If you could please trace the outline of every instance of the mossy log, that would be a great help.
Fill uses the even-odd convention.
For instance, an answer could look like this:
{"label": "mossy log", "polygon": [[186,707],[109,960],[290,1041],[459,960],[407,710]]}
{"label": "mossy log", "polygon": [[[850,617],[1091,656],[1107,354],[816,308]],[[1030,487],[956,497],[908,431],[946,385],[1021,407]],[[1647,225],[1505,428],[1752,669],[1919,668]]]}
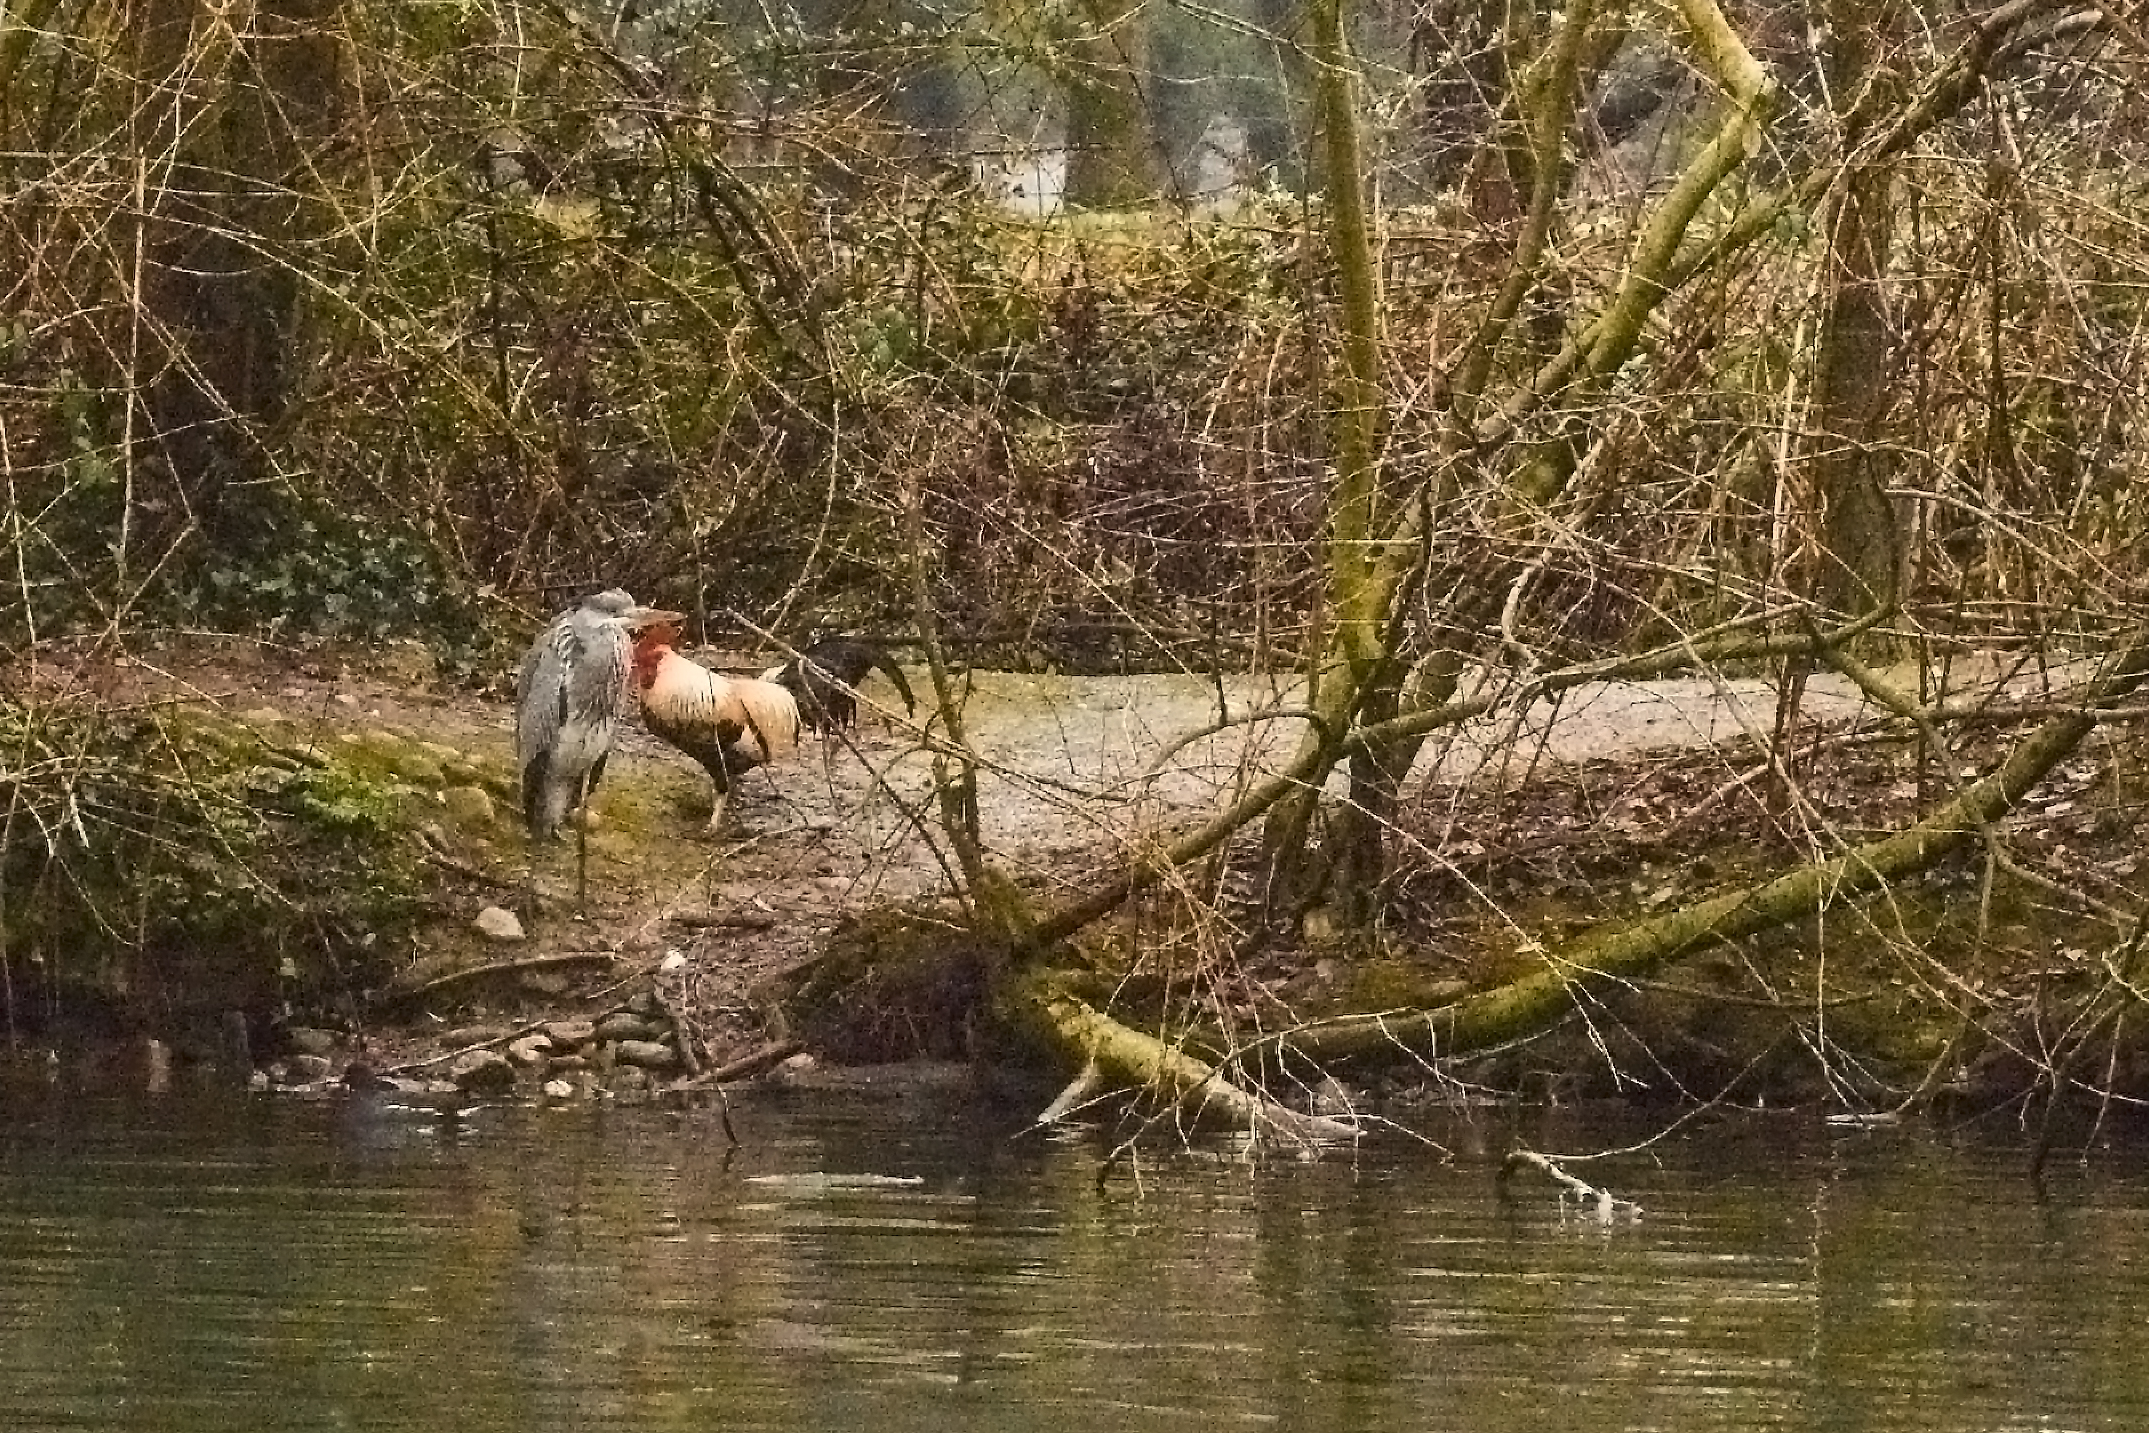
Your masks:
{"label": "mossy log", "polygon": [[[1120,1023],[1071,993],[1060,979],[1042,972],[1016,981],[1003,993],[1002,1012],[1078,1071],[1073,1088],[1086,1093],[1114,1086],[1142,1092],[1195,1123],[1228,1125],[1303,1146],[1358,1138],[1360,1131],[1349,1123],[1300,1112],[1235,1083],[1222,1070],[1180,1048]],[[1046,1114],[1054,1119],[1081,1101],[1063,1096]]]}
{"label": "mossy log", "polygon": [[1543,1032],[1567,1016],[1586,987],[1643,977],[1677,960],[1867,895],[1927,869],[1979,837],[2013,808],[2096,727],[2099,709],[2113,705],[2149,678],[2149,627],[2137,631],[2076,708],[2045,723],[2021,742],[1987,777],[1969,785],[1925,819],[1896,834],[1852,847],[1841,854],[1608,933],[1594,934],[1546,951],[1540,971],[1438,1009],[1348,1017],[1310,1028],[1291,1038],[1291,1049],[1314,1060],[1392,1057],[1449,1058],[1474,1053]]}
{"label": "mossy log", "polygon": [[[1003,946],[976,937],[929,908],[877,912],[848,923],[833,935],[819,957],[782,973],[758,993],[778,1012],[784,1033],[822,1054],[847,1063],[976,1056],[982,1046],[1070,1071],[1085,1094],[1110,1088],[1143,1094],[1194,1122],[1229,1125],[1302,1145],[1356,1138],[1358,1131],[1348,1124],[1301,1113],[1235,1083],[1223,1070],[1188,1052],[1116,1021],[1076,994],[1077,977],[1042,966],[1015,973]],[[1054,1119],[1079,1101],[1063,1097],[1050,1112]]]}

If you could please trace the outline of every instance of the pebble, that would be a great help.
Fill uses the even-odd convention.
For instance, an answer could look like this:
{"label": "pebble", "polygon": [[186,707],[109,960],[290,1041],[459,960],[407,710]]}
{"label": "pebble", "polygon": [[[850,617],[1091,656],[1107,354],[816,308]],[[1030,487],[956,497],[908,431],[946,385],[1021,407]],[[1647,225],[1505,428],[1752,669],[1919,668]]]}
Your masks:
{"label": "pebble", "polygon": [[447,815],[456,825],[473,826],[489,824],[494,819],[495,809],[491,795],[480,787],[473,785],[454,785],[441,792],[441,799]]}
{"label": "pebble", "polygon": [[333,1052],[337,1043],[336,1035],[328,1030],[302,1026],[291,1026],[284,1031],[284,1039],[289,1048],[297,1054],[315,1056],[327,1056]]}
{"label": "pebble", "polygon": [[543,1034],[557,1047],[575,1048],[587,1044],[596,1037],[596,1027],[594,1022],[584,1019],[568,1019],[548,1023],[543,1028]]}
{"label": "pebble", "polygon": [[327,1079],[333,1067],[333,1062],[326,1056],[310,1054],[295,1054],[286,1061],[289,1082],[309,1084]]}
{"label": "pebble", "polygon": [[678,1053],[669,1046],[653,1041],[628,1039],[619,1042],[615,1054],[617,1062],[621,1065],[638,1067],[647,1070],[668,1071],[678,1063]]}
{"label": "pebble", "polygon": [[595,1027],[595,1038],[603,1042],[622,1041],[649,1041],[659,1033],[649,1020],[632,1012],[622,1011],[604,1017]]}
{"label": "pebble", "polygon": [[512,1090],[516,1079],[515,1068],[506,1055],[496,1050],[485,1049],[465,1052],[451,1063],[448,1074],[456,1089],[475,1094],[502,1094]]}
{"label": "pebble", "polygon": [[572,1100],[576,1094],[576,1089],[573,1083],[564,1079],[554,1079],[546,1082],[542,1088],[542,1093],[548,1100],[557,1101]]}
{"label": "pebble", "polygon": [[510,1044],[507,1051],[509,1059],[518,1066],[533,1067],[545,1062],[551,1051],[551,1042],[543,1033],[533,1033]]}
{"label": "pebble", "polygon": [[520,942],[526,938],[521,922],[513,912],[496,905],[490,905],[483,908],[476,917],[475,928],[489,939],[501,942]]}

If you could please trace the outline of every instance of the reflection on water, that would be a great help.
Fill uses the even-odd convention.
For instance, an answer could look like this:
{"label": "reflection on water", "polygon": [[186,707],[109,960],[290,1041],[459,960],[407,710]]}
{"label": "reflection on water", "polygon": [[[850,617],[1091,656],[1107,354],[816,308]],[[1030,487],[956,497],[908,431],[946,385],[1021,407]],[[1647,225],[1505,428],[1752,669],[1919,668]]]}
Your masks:
{"label": "reflection on water", "polygon": [[[1607,1228],[1530,1185],[1511,1206],[1493,1196],[1490,1156],[1438,1157],[1406,1145],[1323,1162],[1249,1167],[1218,1151],[1148,1159],[1099,1191],[1095,1138],[1023,1136],[945,1095],[769,1095],[733,1108],[748,1147],[727,1158],[712,1118],[636,1110],[487,1110],[460,1122],[351,1104],[183,1095],[115,1104],[13,1091],[0,1104],[0,1429],[423,1429],[1029,1430],[1272,1428],[1295,1430],[2057,1430],[2149,1427],[2139,1325],[2149,1294],[2149,1188],[2122,1154],[2065,1172],[2040,1204],[2022,1181],[2020,1151],[1917,1132],[1835,1132],[1801,1117],[1723,1121],[1586,1169],[1648,1212]],[[1606,1146],[1642,1132],[1572,1111],[1527,1131],[1537,1147]],[[1500,1148],[1504,1129],[1432,1131],[1458,1149]]]}

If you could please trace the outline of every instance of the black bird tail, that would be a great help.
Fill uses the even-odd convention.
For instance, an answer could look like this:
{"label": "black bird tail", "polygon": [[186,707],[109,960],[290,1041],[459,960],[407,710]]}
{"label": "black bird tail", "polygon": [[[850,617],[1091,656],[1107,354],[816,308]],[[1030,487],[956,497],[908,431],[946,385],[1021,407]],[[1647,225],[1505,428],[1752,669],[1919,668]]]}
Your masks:
{"label": "black bird tail", "polygon": [[885,674],[905,701],[906,713],[915,714],[915,698],[906,677],[886,651],[862,638],[825,638],[808,646],[782,668],[774,680],[790,689],[799,703],[805,726],[821,732],[855,725],[857,701],[855,690],[873,670]]}
{"label": "black bird tail", "polygon": [[907,715],[914,716],[916,703],[911,689],[901,668],[883,648],[869,644],[860,644],[866,647],[873,668],[881,672],[892,682],[904,701]]}

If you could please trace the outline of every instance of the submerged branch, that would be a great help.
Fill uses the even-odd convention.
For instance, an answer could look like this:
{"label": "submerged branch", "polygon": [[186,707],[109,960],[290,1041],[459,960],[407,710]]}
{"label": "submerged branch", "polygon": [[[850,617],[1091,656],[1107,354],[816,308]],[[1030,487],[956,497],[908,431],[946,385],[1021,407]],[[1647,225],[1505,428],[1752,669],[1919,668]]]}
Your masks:
{"label": "submerged branch", "polygon": [[1298,1112],[1263,1094],[1240,1087],[1213,1066],[1176,1047],[1127,1026],[1051,984],[1041,980],[1016,995],[1016,1006],[1045,1040],[1062,1052],[1081,1073],[1039,1119],[1058,1118],[1111,1082],[1148,1092],[1193,1120],[1232,1125],[1261,1135],[1282,1136],[1301,1146],[1355,1140],[1361,1133],[1352,1123]]}
{"label": "submerged branch", "polygon": [[1642,1214],[1641,1206],[1634,1201],[1622,1199],[1571,1174],[1550,1157],[1525,1149],[1515,1149],[1504,1158],[1496,1179],[1496,1185],[1504,1199],[1515,1175],[1524,1168],[1540,1173],[1560,1187],[1565,1194],[1571,1194],[1585,1203],[1594,1205],[1599,1219],[1608,1223],[1622,1209],[1638,1217]]}

